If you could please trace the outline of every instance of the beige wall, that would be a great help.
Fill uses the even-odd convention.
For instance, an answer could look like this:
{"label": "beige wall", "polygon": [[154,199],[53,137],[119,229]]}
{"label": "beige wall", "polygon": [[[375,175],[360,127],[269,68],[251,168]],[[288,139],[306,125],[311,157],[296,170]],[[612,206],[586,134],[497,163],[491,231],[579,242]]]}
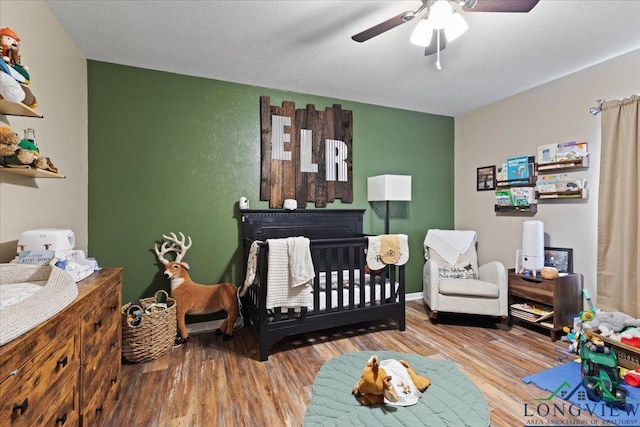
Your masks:
{"label": "beige wall", "polygon": [[11,27],[21,37],[20,48],[23,64],[28,65],[31,78],[31,88],[38,101],[37,110],[44,115],[43,119],[0,115],[0,125],[9,126],[22,136],[23,129],[30,127],[35,129],[37,139],[41,152],[50,158],[66,179],[28,178],[0,173],[0,262],[6,262],[15,256],[15,245],[22,231],[35,228],[52,227],[70,228],[76,233],[76,248],[86,250],[88,239],[88,201],[87,188],[88,172],[87,90],[86,59],[45,3],[41,1],[11,1],[1,0],[0,5],[0,27]]}
{"label": "beige wall", "polygon": [[[574,248],[574,271],[584,274],[584,285],[596,300],[597,220],[598,182],[600,147],[600,116],[590,115],[589,108],[597,104],[596,100],[621,98],[640,92],[640,49],[631,53],[608,61],[456,118],[455,129],[455,223],[457,229],[474,229],[478,231],[479,261],[500,260],[509,268],[515,267],[515,250],[521,247],[522,222],[526,219],[536,219],[544,222],[546,242],[548,246]],[[508,157],[523,155],[536,155],[538,145],[571,141],[588,141],[590,154],[590,167],[584,171],[569,171],[573,175],[586,178],[590,193],[587,201],[540,202],[537,214],[531,218],[517,215],[499,216],[494,212],[494,194],[490,191],[476,192],[476,168],[504,163]]]}

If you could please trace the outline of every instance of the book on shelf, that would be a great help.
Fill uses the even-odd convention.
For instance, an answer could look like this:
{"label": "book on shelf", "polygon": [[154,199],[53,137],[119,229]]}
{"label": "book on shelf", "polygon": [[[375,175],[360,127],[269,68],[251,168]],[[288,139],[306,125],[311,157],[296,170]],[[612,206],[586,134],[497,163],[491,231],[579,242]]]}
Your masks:
{"label": "book on shelf", "polygon": [[524,303],[515,303],[510,305],[511,311],[511,315],[528,321],[535,322],[541,322],[549,319],[553,317],[554,312],[549,307],[543,306],[536,306]]}
{"label": "book on shelf", "polygon": [[519,157],[507,158],[507,180],[511,182],[516,182],[527,183],[529,176],[529,156],[517,156]]}
{"label": "book on shelf", "polygon": [[538,170],[541,170],[579,166],[587,167],[588,163],[588,142],[581,142],[572,141],[570,142],[542,145],[538,147]]}

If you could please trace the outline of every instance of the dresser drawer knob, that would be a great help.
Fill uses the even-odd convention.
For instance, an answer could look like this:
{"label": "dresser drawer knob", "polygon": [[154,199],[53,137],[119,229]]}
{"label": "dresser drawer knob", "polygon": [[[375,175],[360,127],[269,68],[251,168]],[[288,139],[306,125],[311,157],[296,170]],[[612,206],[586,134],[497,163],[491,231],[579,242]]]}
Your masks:
{"label": "dresser drawer knob", "polygon": [[118,379],[118,377],[116,376],[112,378],[111,381],[112,384],[116,384]]}
{"label": "dresser drawer knob", "polygon": [[56,426],[60,425],[61,426],[65,424],[67,420],[67,413],[65,413],[60,417],[56,418]]}
{"label": "dresser drawer knob", "polygon": [[21,404],[19,404],[15,403],[12,410],[13,413],[17,413],[20,415],[25,414],[23,413],[27,410],[29,403],[28,398],[25,398]]}
{"label": "dresser drawer knob", "polygon": [[99,329],[102,325],[102,321],[100,320],[94,323],[94,330],[95,330]]}
{"label": "dresser drawer knob", "polygon": [[64,357],[57,361],[57,367],[65,367],[68,363],[68,357],[65,355]]}

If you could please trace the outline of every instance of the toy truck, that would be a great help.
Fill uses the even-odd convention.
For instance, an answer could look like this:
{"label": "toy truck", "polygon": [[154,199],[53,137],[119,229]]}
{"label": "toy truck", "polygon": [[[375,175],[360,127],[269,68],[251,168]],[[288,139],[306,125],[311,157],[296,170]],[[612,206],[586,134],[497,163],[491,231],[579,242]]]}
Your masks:
{"label": "toy truck", "polygon": [[595,343],[591,341],[581,341],[579,344],[579,355],[581,359],[581,372],[583,384],[587,392],[587,397],[593,401],[598,401],[602,400],[606,403],[620,408],[624,408],[626,403],[626,390],[620,386],[619,370],[617,365],[617,357],[613,349],[608,348],[601,343]]}

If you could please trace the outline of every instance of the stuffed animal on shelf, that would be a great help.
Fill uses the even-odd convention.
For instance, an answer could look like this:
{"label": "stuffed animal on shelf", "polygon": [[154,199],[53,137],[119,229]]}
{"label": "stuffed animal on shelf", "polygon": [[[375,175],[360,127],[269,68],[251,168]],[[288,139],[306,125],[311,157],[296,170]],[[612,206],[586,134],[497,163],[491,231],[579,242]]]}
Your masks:
{"label": "stuffed animal on shelf", "polygon": [[[155,252],[158,259],[165,267],[164,276],[170,280],[171,286],[171,297],[176,300],[178,335],[176,339],[176,344],[182,344],[188,341],[189,335],[186,327],[185,314],[210,314],[225,310],[227,315],[220,328],[215,331],[216,335],[223,335],[224,341],[232,338],[234,326],[239,315],[238,289],[235,284],[226,282],[212,285],[204,285],[196,283],[191,279],[188,273],[190,266],[182,260],[186,252],[191,247],[192,243],[190,236],[187,244],[184,234],[180,232],[180,239],[173,233],[163,236],[166,241],[159,247],[155,244]],[[163,256],[169,252],[176,252],[175,261],[166,260]]]}
{"label": "stuffed animal on shelf", "polygon": [[32,150],[22,147],[22,141],[18,135],[10,128],[6,126],[2,126],[0,129],[0,164],[5,165],[32,165],[36,155]]}
{"label": "stuffed animal on shelf", "polygon": [[50,159],[41,155],[37,146],[31,141],[24,139],[20,139],[17,133],[7,126],[0,126],[0,165],[5,166],[9,165],[28,166],[32,166],[38,169],[47,170],[53,172],[57,172],[58,170]]}
{"label": "stuffed animal on shelf", "polygon": [[0,70],[8,75],[18,83],[22,91],[18,91],[15,85],[9,84],[7,80],[3,77],[3,90],[0,94],[6,99],[11,102],[21,102],[34,109],[37,105],[36,99],[28,86],[30,82],[30,76],[28,72],[28,68],[22,64],[19,49],[20,37],[9,27],[0,28],[0,47],[2,51],[2,61],[0,61]]}
{"label": "stuffed animal on shelf", "polygon": [[592,320],[583,323],[583,329],[599,329],[601,335],[605,336],[609,336],[616,332],[622,331],[627,327],[640,327],[640,319],[636,319],[626,313],[620,312],[610,312],[600,311],[595,314]]}
{"label": "stuffed animal on shelf", "polygon": [[356,398],[362,405],[369,406],[385,403],[398,406],[408,406],[416,403],[422,392],[428,388],[431,382],[427,377],[416,374],[406,361],[391,359],[379,361],[377,355],[372,355],[362,372],[361,378],[354,387],[352,391]]}

